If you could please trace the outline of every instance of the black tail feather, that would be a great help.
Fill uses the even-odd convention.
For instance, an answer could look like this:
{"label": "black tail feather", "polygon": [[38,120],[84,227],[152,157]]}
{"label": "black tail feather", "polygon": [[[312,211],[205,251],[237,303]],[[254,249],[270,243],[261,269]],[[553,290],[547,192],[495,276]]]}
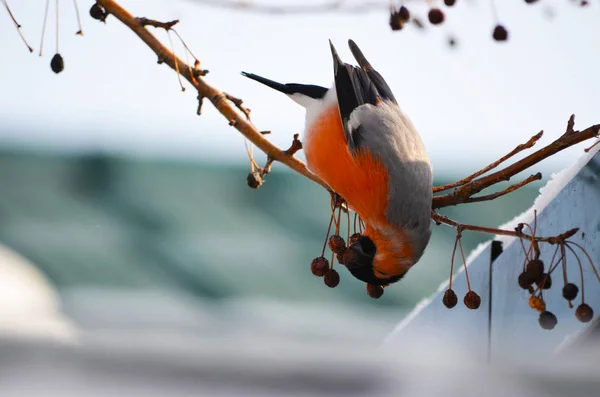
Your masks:
{"label": "black tail feather", "polygon": [[293,84],[295,83],[287,84],[282,84],[266,78],[257,75],[252,73],[241,72],[242,75],[265,85],[280,92],[290,95],[298,93],[315,99],[323,98],[329,89],[319,86],[313,85]]}

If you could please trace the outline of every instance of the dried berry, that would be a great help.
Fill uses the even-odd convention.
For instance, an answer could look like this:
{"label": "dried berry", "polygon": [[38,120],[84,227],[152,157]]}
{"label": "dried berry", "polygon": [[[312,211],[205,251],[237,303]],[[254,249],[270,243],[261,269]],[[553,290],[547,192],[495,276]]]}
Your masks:
{"label": "dried berry", "polygon": [[508,32],[505,27],[499,24],[495,26],[495,27],[492,35],[494,40],[499,41],[506,41],[508,38]]}
{"label": "dried berry", "polygon": [[311,270],[312,274],[318,277],[322,277],[326,274],[329,269],[329,263],[327,259],[323,257],[318,257],[314,259],[313,260],[311,264]]}
{"label": "dried berry", "polygon": [[339,283],[340,281],[340,277],[337,271],[333,269],[329,269],[325,275],[324,278],[324,282],[327,286],[331,288],[335,288]]}
{"label": "dried berry", "polygon": [[545,290],[550,289],[552,285],[552,280],[551,275],[547,274],[548,273],[543,273],[542,276],[535,281],[535,284],[539,287]]}
{"label": "dried berry", "polygon": [[405,22],[401,17],[397,11],[392,11],[391,15],[390,13],[390,18],[389,23],[392,30],[395,31],[401,30],[403,27]]}
{"label": "dried berry", "polygon": [[594,313],[593,314],[593,309],[588,305],[584,303],[581,303],[577,308],[575,314],[577,318],[580,322],[586,323],[590,321],[593,317]]}
{"label": "dried berry", "polygon": [[455,5],[456,1],[457,0],[444,0],[444,4],[447,6],[451,6]]}
{"label": "dried berry", "polygon": [[50,64],[52,71],[58,74],[64,70],[64,61],[61,55],[57,53],[53,57]]}
{"label": "dried berry", "polygon": [[361,235],[360,233],[353,233],[355,234],[351,235],[348,241],[348,245],[352,245],[357,242]]}
{"label": "dried berry", "polygon": [[344,239],[341,236],[337,235],[332,235],[329,239],[328,245],[332,252],[338,254],[342,254],[344,251],[346,247]]}
{"label": "dried berry", "polygon": [[339,264],[343,264],[344,263],[343,260],[343,253],[337,253],[336,256],[337,260]]}
{"label": "dried berry", "polygon": [[409,10],[405,6],[401,6],[399,10],[398,9],[398,13],[403,21],[407,22],[410,18],[410,14]]}
{"label": "dried berry", "polygon": [[563,297],[567,300],[570,301],[574,300],[577,297],[578,293],[578,288],[575,284],[571,283],[568,283],[563,287],[562,292]]}
{"label": "dried berry", "polygon": [[554,328],[557,324],[557,320],[556,316],[552,313],[548,311],[545,311],[540,314],[538,321],[540,325],[543,329],[550,330]]}
{"label": "dried berry", "polygon": [[96,3],[94,3],[90,9],[89,12],[91,17],[97,20],[101,21],[105,21],[105,20],[107,16],[106,12],[101,6]]}
{"label": "dried berry", "polygon": [[518,279],[518,283],[521,288],[527,290],[531,287],[532,282],[526,272],[522,272],[519,276]]}
{"label": "dried berry", "polygon": [[252,172],[248,174],[247,179],[248,186],[254,189],[256,189],[261,186],[263,182],[263,178],[261,176],[259,172]]}
{"label": "dried berry", "polygon": [[526,272],[530,280],[535,281],[537,280],[543,275],[544,271],[544,262],[538,259],[534,259],[530,261],[529,261],[526,267]]}
{"label": "dried berry", "polygon": [[456,293],[451,289],[449,289],[445,291],[443,298],[443,303],[448,309],[455,307],[458,301]]}
{"label": "dried berry", "polygon": [[531,296],[529,299],[529,304],[531,308],[535,309],[539,312],[541,313],[545,311],[546,307],[545,302],[540,298],[536,296]]}
{"label": "dried berry", "polygon": [[479,307],[481,303],[481,299],[479,295],[474,291],[470,290],[472,291],[467,292],[467,293],[464,298],[464,303],[466,307],[472,310],[479,308]]}
{"label": "dried berry", "polygon": [[380,285],[366,284],[367,294],[371,297],[375,299],[378,299],[383,295],[384,291],[383,287]]}
{"label": "dried berry", "polygon": [[439,9],[437,8],[433,8],[429,10],[428,17],[430,23],[435,25],[440,24],[444,21],[445,17],[444,13]]}

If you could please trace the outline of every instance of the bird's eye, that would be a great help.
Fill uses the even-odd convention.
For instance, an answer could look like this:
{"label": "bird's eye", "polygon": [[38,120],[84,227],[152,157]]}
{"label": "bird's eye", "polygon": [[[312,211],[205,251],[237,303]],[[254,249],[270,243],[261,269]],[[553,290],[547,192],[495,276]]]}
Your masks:
{"label": "bird's eye", "polygon": [[374,243],[369,237],[365,236],[361,236],[359,240],[358,241],[364,253],[367,255],[374,257],[376,252],[376,247]]}

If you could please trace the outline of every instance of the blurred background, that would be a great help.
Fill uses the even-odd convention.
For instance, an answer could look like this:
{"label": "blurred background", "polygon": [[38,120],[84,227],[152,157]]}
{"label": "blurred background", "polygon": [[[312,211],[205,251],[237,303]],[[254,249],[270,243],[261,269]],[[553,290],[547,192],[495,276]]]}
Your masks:
{"label": "blurred background", "polygon": [[[45,2],[8,2],[34,52],[30,54],[21,42],[5,10],[0,10],[0,245],[0,289],[1,329],[11,334],[49,335],[69,339],[84,331],[147,333],[177,332],[205,336],[280,336],[316,340],[348,340],[369,344],[379,343],[418,301],[434,292],[447,277],[455,233],[449,227],[435,227],[430,247],[417,266],[376,301],[366,295],[364,285],[340,268],[341,284],[332,291],[310,273],[310,261],[320,254],[329,218],[329,194],[277,163],[261,188],[253,191],[245,184],[249,166],[242,137],[207,103],[202,116],[196,116],[196,94],[189,89],[182,93],[175,74],[164,65],[157,65],[155,55],[130,31],[110,16],[105,25],[89,18],[90,1],[79,1],[84,36],[76,36],[77,22],[72,2],[60,2],[58,50],[54,1],[51,5],[42,57],[38,57]],[[181,19],[176,29],[209,72],[206,78],[213,86],[244,99],[259,130],[271,130],[270,140],[287,148],[293,134],[303,130],[304,110],[284,96],[240,76],[242,69],[279,81],[331,85],[332,67],[328,39],[332,39],[344,61],[353,62],[345,42],[352,37],[392,87],[400,104],[419,130],[435,167],[435,184],[443,184],[467,175],[503,155],[542,129],[547,133],[537,145],[545,145],[563,133],[569,116],[574,112],[579,129],[598,123],[600,48],[600,4],[594,0],[584,7],[578,1],[495,1],[460,1],[452,8],[434,2],[446,13],[446,23],[434,27],[427,22],[428,2],[407,1],[412,13],[424,20],[424,30],[409,26],[395,33],[389,27],[389,1],[340,1],[339,9],[316,12],[261,12],[260,4],[295,5],[327,4],[327,0],[298,2],[248,1],[245,7],[229,7],[226,1],[192,1],[124,0],[120,3],[135,15],[164,20]],[[545,178],[495,202],[446,209],[443,213],[463,222],[495,227],[530,207],[543,181],[582,155],[581,145],[549,159],[535,168]],[[65,59],[65,70],[57,75],[50,70],[50,58],[58,51]],[[508,42],[495,42],[490,34],[498,22],[509,30]],[[465,232],[463,241],[468,252],[488,236]],[[182,44],[173,36],[176,51],[182,56]],[[163,30],[155,33],[169,44]]]}

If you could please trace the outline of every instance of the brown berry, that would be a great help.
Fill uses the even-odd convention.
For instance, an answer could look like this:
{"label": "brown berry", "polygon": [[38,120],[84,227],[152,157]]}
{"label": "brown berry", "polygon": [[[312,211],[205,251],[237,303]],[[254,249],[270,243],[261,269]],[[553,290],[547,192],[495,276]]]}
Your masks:
{"label": "brown berry", "polygon": [[464,298],[464,303],[466,307],[472,310],[479,308],[479,307],[481,303],[481,299],[479,295],[474,291],[468,291]]}
{"label": "brown berry", "polygon": [[527,290],[531,287],[532,282],[526,272],[522,272],[519,276],[518,279],[518,283],[521,288]]}
{"label": "brown berry", "polygon": [[536,296],[531,296],[529,299],[529,304],[531,308],[535,309],[540,313],[545,311],[546,307],[545,302],[540,298]]}
{"label": "brown berry", "polygon": [[401,6],[399,10],[398,9],[398,13],[401,19],[406,22],[407,21],[410,19],[410,11],[405,6]]}
{"label": "brown berry", "polygon": [[325,275],[324,278],[324,282],[327,286],[331,288],[335,288],[339,283],[340,281],[340,277],[337,271],[333,269],[329,269]]}
{"label": "brown berry", "polygon": [[328,245],[332,252],[338,254],[342,254],[344,251],[346,247],[344,239],[341,236],[337,235],[332,235],[329,239]]}
{"label": "brown berry", "polygon": [[261,186],[263,182],[263,178],[261,176],[259,172],[252,172],[248,174],[247,179],[248,186],[254,189],[256,189]]}
{"label": "brown berry", "polygon": [[575,314],[578,320],[581,322],[585,323],[590,322],[594,315],[593,310],[590,306],[584,303],[581,303],[577,308]]}
{"label": "brown berry", "polygon": [[430,9],[428,14],[428,18],[431,24],[437,25],[442,23],[444,21],[445,17],[444,13],[438,8],[433,8],[431,9]]}
{"label": "brown berry", "polygon": [[444,294],[443,299],[442,301],[445,306],[450,309],[456,306],[458,300],[457,297],[456,293],[451,289],[447,289]]}
{"label": "brown berry", "polygon": [[50,64],[52,71],[58,74],[64,70],[64,61],[61,55],[57,53],[53,57]]}
{"label": "brown berry", "polygon": [[343,253],[337,253],[336,256],[337,260],[339,264],[343,264],[344,263],[343,260]]}
{"label": "brown berry", "polygon": [[348,241],[348,245],[350,246],[357,242],[361,235],[360,233],[353,233],[355,234],[351,235]]}
{"label": "brown berry", "polygon": [[402,19],[398,13],[394,11],[390,15],[389,25],[393,31],[398,31],[402,29],[404,25],[405,21]]}
{"label": "brown berry", "polygon": [[575,284],[571,283],[568,283],[563,287],[562,292],[563,297],[567,300],[570,301],[574,300],[577,297],[578,293],[578,288]]}
{"label": "brown berry", "polygon": [[371,297],[375,299],[378,299],[383,295],[384,291],[383,287],[380,285],[366,284],[367,294]]}
{"label": "brown berry", "polygon": [[91,17],[102,22],[104,22],[107,16],[106,12],[101,6],[96,3],[94,3],[90,9],[89,12]]}
{"label": "brown berry", "polygon": [[505,27],[499,24],[495,26],[495,27],[492,35],[494,40],[499,41],[506,41],[508,38],[508,32]]}
{"label": "brown berry", "polygon": [[457,0],[444,0],[444,4],[449,7],[455,5],[456,1]]}
{"label": "brown berry", "polygon": [[557,320],[556,316],[552,313],[548,311],[541,312],[538,321],[540,325],[543,329],[550,330],[554,328],[557,324]]}
{"label": "brown berry", "polygon": [[552,280],[551,275],[550,275],[546,273],[542,273],[541,277],[536,280],[535,283],[537,286],[545,290],[550,289],[552,285]]}
{"label": "brown berry", "polygon": [[327,259],[323,257],[318,257],[314,259],[313,260],[311,264],[311,270],[312,274],[318,277],[322,277],[326,274],[329,269],[329,263]]}
{"label": "brown berry", "polygon": [[533,259],[527,263],[526,270],[526,272],[530,280],[536,281],[537,280],[543,275],[544,271],[544,262],[538,259]]}

